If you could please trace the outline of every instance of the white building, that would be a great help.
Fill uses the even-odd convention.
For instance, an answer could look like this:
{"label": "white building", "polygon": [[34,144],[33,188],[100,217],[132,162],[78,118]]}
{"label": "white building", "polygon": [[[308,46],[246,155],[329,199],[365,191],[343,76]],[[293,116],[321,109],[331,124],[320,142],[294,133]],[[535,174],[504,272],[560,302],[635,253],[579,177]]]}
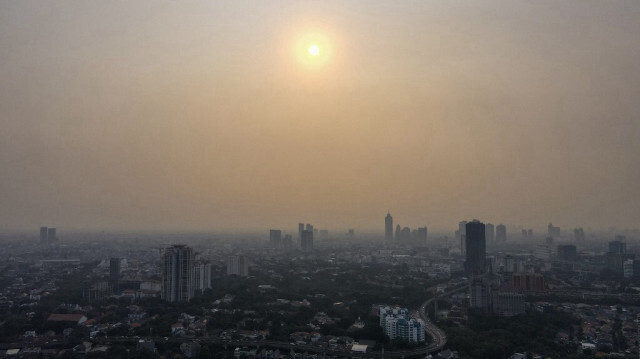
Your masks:
{"label": "white building", "polygon": [[246,257],[242,256],[229,256],[227,264],[227,274],[229,275],[248,276],[248,261]]}
{"label": "white building", "polygon": [[380,309],[380,325],[383,329],[384,333],[392,340],[399,338],[407,340],[411,342],[425,342],[425,327],[424,322],[420,319],[410,319],[408,309],[396,307],[382,306]]}
{"label": "white building", "polygon": [[196,290],[203,290],[212,288],[211,283],[211,265],[212,264],[208,263],[201,262],[196,264],[194,268],[193,279],[194,285]]}

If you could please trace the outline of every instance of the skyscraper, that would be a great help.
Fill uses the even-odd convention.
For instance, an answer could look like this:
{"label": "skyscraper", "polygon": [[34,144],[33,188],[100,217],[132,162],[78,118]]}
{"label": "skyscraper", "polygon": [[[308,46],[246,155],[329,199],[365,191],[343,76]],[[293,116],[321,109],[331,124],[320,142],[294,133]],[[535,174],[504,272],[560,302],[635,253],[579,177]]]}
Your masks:
{"label": "skyscraper", "polygon": [[554,227],[552,223],[549,223],[548,226],[548,236],[555,238],[557,238],[559,237],[561,232],[560,227],[555,226]]}
{"label": "skyscraper", "polygon": [[502,224],[501,224],[496,227],[496,233],[495,238],[496,242],[506,242],[507,238],[507,235],[506,226]]}
{"label": "skyscraper", "polygon": [[245,256],[239,255],[241,256],[229,256],[227,264],[227,275],[236,275],[244,277],[248,276],[248,261]]}
{"label": "skyscraper", "polygon": [[119,258],[110,258],[110,263],[109,280],[111,284],[112,290],[115,294],[119,292],[119,282],[121,266],[121,259]]}
{"label": "skyscraper", "polygon": [[56,228],[48,228],[47,231],[47,240],[49,244],[52,244],[56,242],[57,241],[56,232]]}
{"label": "skyscraper", "polygon": [[46,227],[40,227],[40,243],[43,244],[47,244],[48,242],[48,228]]}
{"label": "skyscraper", "polygon": [[427,227],[426,226],[424,227],[419,227],[417,230],[417,241],[420,245],[424,245],[427,243],[428,231]]}
{"label": "skyscraper", "polygon": [[477,220],[474,220],[466,224],[465,233],[465,244],[466,250],[465,271],[466,274],[478,274],[483,273],[485,269],[486,253],[485,224]]}
{"label": "skyscraper", "polygon": [[493,243],[495,239],[495,234],[494,225],[490,223],[486,223],[485,226],[485,238],[487,243]]}
{"label": "skyscraper", "polygon": [[270,243],[271,247],[276,248],[281,248],[282,246],[282,234],[281,230],[272,230],[274,229],[270,230]]}
{"label": "skyscraper", "polygon": [[466,231],[466,226],[467,222],[466,221],[463,221],[459,222],[459,227],[457,232],[456,230],[456,233],[460,242],[461,250],[461,254],[465,256],[466,250],[465,241],[466,235],[465,237]]}
{"label": "skyscraper", "polygon": [[211,283],[211,264],[207,262],[199,262],[194,266],[193,281],[194,289],[203,291],[206,289],[212,288]]}
{"label": "skyscraper", "polygon": [[389,211],[385,218],[385,242],[389,242],[393,241],[393,217],[390,215]]}
{"label": "skyscraper", "polygon": [[313,250],[313,231],[309,230],[305,230],[302,232],[301,247],[303,251],[309,251]]}
{"label": "skyscraper", "polygon": [[118,280],[120,276],[121,264],[121,259],[119,258],[110,258],[110,273],[109,277],[111,281],[116,281]]}
{"label": "skyscraper", "polygon": [[174,245],[165,249],[163,256],[162,287],[162,299],[170,302],[187,301],[193,297],[194,289],[192,281],[194,259],[194,255],[192,249],[185,245]]}

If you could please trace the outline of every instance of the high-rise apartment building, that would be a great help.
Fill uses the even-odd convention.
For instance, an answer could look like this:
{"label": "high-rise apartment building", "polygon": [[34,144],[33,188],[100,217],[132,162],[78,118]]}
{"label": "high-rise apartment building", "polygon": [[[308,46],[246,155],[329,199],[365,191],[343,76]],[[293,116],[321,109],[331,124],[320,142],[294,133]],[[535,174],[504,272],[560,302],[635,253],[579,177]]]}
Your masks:
{"label": "high-rise apartment building", "polygon": [[237,275],[243,277],[248,276],[248,261],[246,257],[241,255],[237,256],[228,256],[227,267],[227,275]]}
{"label": "high-rise apartment building", "polygon": [[194,289],[203,291],[206,289],[212,288],[211,273],[211,264],[207,262],[198,262],[194,267],[193,277],[193,281]]}
{"label": "high-rise apartment building", "polygon": [[425,341],[425,323],[420,319],[411,319],[407,308],[392,307],[386,306],[382,306],[379,308],[380,320],[380,326],[382,327],[383,331],[391,340],[399,338],[412,342],[420,343]]}
{"label": "high-rise apartment building", "polygon": [[194,254],[191,248],[185,245],[174,245],[164,250],[163,258],[162,281],[162,299],[171,302],[187,301],[193,297],[194,289],[192,280],[193,278]]}
{"label": "high-rise apartment building", "polygon": [[483,223],[477,220],[472,221],[467,223],[465,227],[465,245],[466,249],[465,262],[465,274],[477,274],[485,272],[486,250],[485,227]]}

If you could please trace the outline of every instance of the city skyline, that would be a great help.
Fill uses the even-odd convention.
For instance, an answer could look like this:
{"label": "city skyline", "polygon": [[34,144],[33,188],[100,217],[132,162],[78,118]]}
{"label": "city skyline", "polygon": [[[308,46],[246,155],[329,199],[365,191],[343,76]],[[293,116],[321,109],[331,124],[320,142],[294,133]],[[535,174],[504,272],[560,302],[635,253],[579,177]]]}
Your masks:
{"label": "city skyline", "polygon": [[634,39],[640,31],[640,2],[567,1],[562,3],[499,1],[485,3],[356,1],[347,3],[249,2],[217,3],[196,0],[190,4],[147,0],[133,3],[0,1],[0,128],[0,230],[30,230],[37,226],[99,230],[239,230],[288,229],[293,221],[307,219],[326,229],[379,230],[381,216],[388,210],[404,224],[442,230],[470,218],[539,230],[551,222],[563,228],[636,228],[640,210],[640,130],[638,92],[640,88],[640,44]]}

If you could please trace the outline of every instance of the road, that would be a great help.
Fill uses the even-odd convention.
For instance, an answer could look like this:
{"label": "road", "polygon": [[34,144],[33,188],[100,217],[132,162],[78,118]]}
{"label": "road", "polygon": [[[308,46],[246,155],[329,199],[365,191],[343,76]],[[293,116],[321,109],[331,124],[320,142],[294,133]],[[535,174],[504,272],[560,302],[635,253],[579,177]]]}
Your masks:
{"label": "road", "polygon": [[[430,337],[434,340],[425,348],[426,350],[425,354],[427,354],[441,350],[445,346],[447,342],[447,338],[445,333],[430,320],[426,314],[426,309],[436,298],[434,297],[424,302],[421,306],[419,311],[421,319],[425,322],[425,330]],[[468,288],[468,284],[464,284],[442,294],[438,297],[446,297],[458,292],[464,291]]]}

